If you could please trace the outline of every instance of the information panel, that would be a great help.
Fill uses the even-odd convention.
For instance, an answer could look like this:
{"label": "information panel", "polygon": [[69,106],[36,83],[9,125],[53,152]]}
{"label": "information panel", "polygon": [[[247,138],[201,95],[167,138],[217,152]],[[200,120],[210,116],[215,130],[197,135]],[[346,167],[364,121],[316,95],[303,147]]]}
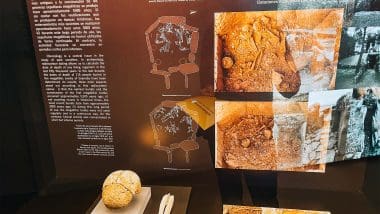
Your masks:
{"label": "information panel", "polygon": [[[219,98],[252,102],[243,104],[245,109],[268,105],[272,108],[254,114],[262,119],[266,130],[261,130],[268,139],[260,139],[276,144],[276,148],[284,152],[275,163],[265,158],[258,162],[245,162],[237,156],[223,157],[222,150],[216,152],[220,167],[274,170],[284,170],[304,166],[298,163],[319,163],[324,151],[314,150],[308,152],[318,152],[318,156],[305,159],[302,155],[286,162],[286,157],[292,156],[276,134],[294,132],[299,143],[293,147],[300,151],[308,146],[301,144],[305,139],[304,135],[287,126],[282,126],[284,118],[294,117],[295,126],[303,127],[306,132],[308,92],[346,88],[377,86],[380,81],[372,81],[379,66],[378,58],[380,39],[379,24],[376,17],[380,17],[377,1],[365,0],[330,0],[324,1],[304,0],[140,0],[27,0],[30,22],[53,154],[58,177],[96,177],[103,176],[113,169],[124,168],[134,169],[144,176],[174,171],[191,171],[203,170],[212,166],[208,142],[198,137],[197,112],[188,112],[177,102],[201,95],[214,95]],[[253,143],[246,141],[241,143],[250,149],[236,148],[231,154],[240,150],[253,154],[258,152]],[[232,119],[222,110],[217,111],[216,117],[226,122]],[[224,142],[220,137],[217,146],[227,150],[232,141]],[[233,125],[224,122],[225,129],[219,133],[232,133]],[[217,101],[217,107],[236,105],[232,102]],[[264,99],[273,103],[261,103]],[[287,102],[278,104],[274,101]]]}

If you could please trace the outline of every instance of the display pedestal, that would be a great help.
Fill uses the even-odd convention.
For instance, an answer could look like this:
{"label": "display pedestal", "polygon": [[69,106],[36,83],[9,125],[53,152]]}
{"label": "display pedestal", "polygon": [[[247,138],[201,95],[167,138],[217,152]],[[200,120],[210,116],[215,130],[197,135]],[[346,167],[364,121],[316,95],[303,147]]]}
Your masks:
{"label": "display pedestal", "polygon": [[145,214],[158,213],[160,204],[162,198],[165,194],[169,193],[174,196],[174,204],[172,209],[171,214],[186,214],[190,198],[192,187],[172,186],[154,186],[150,187],[143,187],[142,192],[136,196],[128,207],[121,209],[109,209],[102,203],[100,195],[86,213],[93,214]]}
{"label": "display pedestal", "polygon": [[159,206],[162,198],[165,194],[169,193],[174,196],[174,204],[172,209],[171,214],[186,214],[187,212],[188,205],[190,198],[190,194],[192,189],[191,187],[171,186],[152,186],[152,197],[144,213],[149,214],[158,213],[159,209]]}
{"label": "display pedestal", "polygon": [[98,202],[94,209],[92,210],[91,214],[143,214],[146,207],[151,197],[151,188],[149,187],[143,187],[141,193],[137,194],[133,200],[131,202],[128,207],[127,207],[120,209],[110,209],[105,206],[101,199]]}

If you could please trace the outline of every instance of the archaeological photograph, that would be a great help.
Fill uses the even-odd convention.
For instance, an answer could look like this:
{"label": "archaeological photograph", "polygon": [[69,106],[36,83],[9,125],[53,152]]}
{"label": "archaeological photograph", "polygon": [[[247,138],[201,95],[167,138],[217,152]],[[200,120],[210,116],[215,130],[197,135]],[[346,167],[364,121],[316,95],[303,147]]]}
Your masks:
{"label": "archaeological photograph", "polygon": [[216,92],[241,92],[258,93],[265,92],[277,94],[277,99],[296,97],[311,91],[329,89],[335,89],[336,68],[340,43],[340,38],[343,20],[343,9],[316,9],[314,10],[294,10],[276,11],[216,13],[214,30],[215,48],[215,69],[214,76]]}
{"label": "archaeological photograph", "polygon": [[[352,94],[352,90],[348,89],[346,90],[325,91],[317,92],[313,92],[309,94],[308,114],[307,135],[306,133],[307,142],[314,147],[321,147],[325,148],[326,155],[317,161],[320,163],[334,162],[335,156],[338,151],[338,142],[346,140],[341,137],[337,137],[339,129],[339,125],[334,125],[338,122],[343,121],[347,122],[348,116],[343,113],[341,118],[337,120],[334,115],[338,114],[340,107],[338,104],[345,96]],[[314,161],[308,158],[304,159],[305,163],[309,161]]]}
{"label": "archaeological photograph", "polygon": [[379,107],[380,97],[380,88],[357,88],[353,90],[352,99],[350,103],[350,115],[347,128],[347,144],[345,148],[346,152],[345,156],[338,158],[346,159],[355,158],[360,155],[360,158],[380,155],[380,111]]}
{"label": "archaeological photograph", "polygon": [[215,132],[216,136],[216,167],[221,168],[249,169],[266,170],[273,170],[277,169],[277,156],[276,148],[273,136],[274,119],[274,115],[271,102],[262,103],[217,101],[215,110],[216,112],[216,128]]}
{"label": "archaeological photograph", "polygon": [[348,7],[346,11],[347,11],[345,21],[347,27],[364,27],[379,26],[379,20],[380,12],[379,14],[380,8],[380,4],[379,0],[346,0],[350,6]]}
{"label": "archaeological photograph", "polygon": [[350,89],[320,92],[311,93],[309,97],[311,105],[314,110],[319,108],[320,113],[331,107],[331,112],[329,118],[330,122],[329,127],[327,152],[326,159],[326,163],[331,162],[361,158],[380,155],[380,141],[379,132],[380,112],[379,108],[380,88],[356,88]]}
{"label": "archaeological photograph", "polygon": [[103,214],[361,214],[380,214],[380,0],[17,0],[3,1],[4,14],[0,14],[0,90],[2,130],[0,134],[0,214],[80,213]]}
{"label": "archaeological photograph", "polygon": [[336,88],[342,89],[345,88],[349,88],[373,86],[380,86],[380,27],[350,27],[348,28],[344,28],[342,34],[342,44],[340,51],[340,59],[338,64]]}
{"label": "archaeological photograph", "polygon": [[321,104],[318,99],[311,96],[315,93],[310,93],[309,101],[308,106],[307,120],[307,124],[305,142],[302,148],[304,154],[308,154],[302,156],[302,163],[306,165],[311,164],[326,163],[327,152],[327,148],[329,139],[331,114],[332,109],[331,106],[324,103]]}
{"label": "archaeological photograph", "polygon": [[274,123],[273,132],[277,153],[277,167],[279,170],[284,169],[289,169],[299,167],[301,166],[302,151],[302,147],[305,141],[306,123],[306,115],[307,103],[305,102],[295,103],[297,102],[273,102],[273,106],[275,114],[274,117]]}
{"label": "archaeological photograph", "polygon": [[[372,11],[379,11],[380,7],[379,0],[325,0],[321,1],[307,0],[257,0],[259,4],[264,5],[272,4],[276,4],[278,10],[289,10],[302,9],[321,8],[319,9],[326,8],[344,8],[344,26],[348,27],[354,24],[358,23],[358,19],[360,19],[360,17],[367,16],[371,13],[372,17],[375,13]],[[366,21],[375,21],[375,18],[367,18]],[[354,26],[360,26],[359,24]]]}
{"label": "archaeological photograph", "polygon": [[306,137],[307,117],[307,102],[240,102],[216,101],[216,167],[221,168],[244,169],[267,170],[294,171],[313,171],[317,172],[324,171],[324,167],[317,162],[304,164],[302,162],[304,156],[311,156],[303,151],[307,151],[310,153],[319,148],[312,150],[304,150]]}

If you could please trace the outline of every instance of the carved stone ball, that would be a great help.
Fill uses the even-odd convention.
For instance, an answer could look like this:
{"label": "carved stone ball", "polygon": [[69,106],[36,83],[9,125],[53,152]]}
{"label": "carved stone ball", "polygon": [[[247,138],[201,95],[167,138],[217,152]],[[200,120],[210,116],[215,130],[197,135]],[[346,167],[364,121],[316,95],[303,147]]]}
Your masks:
{"label": "carved stone ball", "polygon": [[126,207],[133,200],[133,196],[141,192],[141,182],[139,176],[135,172],[128,170],[119,170],[110,174],[105,180],[103,184],[102,191],[102,199],[106,207],[111,208],[119,208]]}
{"label": "carved stone ball", "polygon": [[133,198],[133,194],[126,188],[123,185],[115,183],[113,183],[104,187],[103,186],[102,196],[102,200],[104,204],[107,208],[113,209],[117,209],[125,207],[129,205]]}
{"label": "carved stone ball", "polygon": [[222,60],[222,65],[224,69],[230,69],[234,64],[233,59],[230,57],[223,57]]}

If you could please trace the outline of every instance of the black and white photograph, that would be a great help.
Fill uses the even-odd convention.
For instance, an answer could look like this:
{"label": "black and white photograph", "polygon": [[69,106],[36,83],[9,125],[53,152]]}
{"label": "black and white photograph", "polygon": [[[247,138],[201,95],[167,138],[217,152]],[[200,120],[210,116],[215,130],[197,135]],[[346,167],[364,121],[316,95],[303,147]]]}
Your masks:
{"label": "black and white photograph", "polygon": [[331,107],[331,112],[329,117],[330,121],[330,130],[329,128],[326,162],[333,162],[345,160],[356,159],[380,155],[380,111],[379,107],[380,93],[380,88],[355,88],[353,89],[337,90],[333,91],[315,92],[311,93],[309,97],[310,101],[314,106],[318,106],[321,112]]}
{"label": "black and white photograph", "polygon": [[353,89],[352,97],[349,104],[350,112],[348,124],[347,129],[347,142],[345,147],[346,151],[346,155],[342,157],[342,160],[349,159],[352,157],[355,158],[355,156],[351,156],[356,152],[358,153],[363,157],[367,157],[380,155],[380,111],[379,107],[380,97],[380,88],[359,88],[357,89]]}
{"label": "black and white photograph", "polygon": [[[327,151],[320,150],[321,155],[323,151],[326,154],[319,159],[319,163],[329,163],[335,161],[335,157],[339,152],[338,148],[341,143],[342,139],[343,139],[339,133],[339,124],[335,126],[333,124],[336,119],[342,118],[342,121],[347,122],[348,117],[340,116],[344,114],[340,114],[338,104],[343,97],[348,96],[353,93],[351,89],[347,89],[345,90],[322,91],[320,92],[312,92],[309,94],[308,115],[308,120],[306,138],[308,143],[305,145],[309,144],[313,146],[304,149],[307,149],[317,147],[323,148]],[[308,161],[312,161],[314,160],[309,158],[305,159],[304,157],[304,163],[308,163]]]}
{"label": "black and white photograph", "polygon": [[357,214],[380,214],[380,0],[14,0],[10,1],[0,0],[0,75],[1,132],[0,137],[0,214],[80,213],[97,214]]}
{"label": "black and white photograph", "polygon": [[377,22],[378,19],[372,17],[379,14],[380,6],[380,0],[325,0],[321,1],[309,0],[279,0],[275,1],[271,0],[261,0],[257,2],[261,5],[270,4],[277,4],[278,10],[284,10],[307,9],[312,9],[319,8],[317,9],[330,8],[344,8],[345,13],[344,16],[344,27],[357,26],[372,26],[368,23],[373,22]]}
{"label": "black and white photograph", "polygon": [[351,27],[343,29],[342,38],[342,43],[340,51],[340,59],[338,65],[336,87],[338,89],[360,87],[369,87],[380,86],[380,26],[378,27]]}

